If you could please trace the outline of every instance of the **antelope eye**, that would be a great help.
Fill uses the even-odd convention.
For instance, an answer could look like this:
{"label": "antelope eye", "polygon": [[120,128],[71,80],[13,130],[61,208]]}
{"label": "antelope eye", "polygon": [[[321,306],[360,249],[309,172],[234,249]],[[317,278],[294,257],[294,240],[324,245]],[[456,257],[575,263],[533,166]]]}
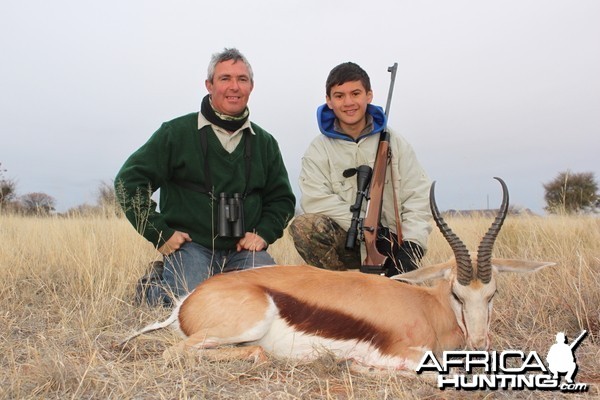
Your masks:
{"label": "antelope eye", "polygon": [[463,303],[462,299],[461,299],[453,292],[451,292],[452,297],[458,302],[461,304]]}

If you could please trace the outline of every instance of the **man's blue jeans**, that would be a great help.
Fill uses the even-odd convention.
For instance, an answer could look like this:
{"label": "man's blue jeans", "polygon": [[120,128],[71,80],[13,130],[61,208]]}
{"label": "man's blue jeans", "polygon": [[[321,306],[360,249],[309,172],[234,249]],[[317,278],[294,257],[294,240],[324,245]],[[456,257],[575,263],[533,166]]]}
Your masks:
{"label": "man's blue jeans", "polygon": [[273,258],[265,251],[256,252],[229,250],[212,250],[193,242],[185,242],[180,249],[164,258],[164,270],[160,285],[150,287],[147,292],[147,302],[151,305],[162,305],[169,306],[173,303],[173,299],[182,297],[191,291],[199,284],[213,275],[224,272],[248,269],[256,267],[275,264]]}

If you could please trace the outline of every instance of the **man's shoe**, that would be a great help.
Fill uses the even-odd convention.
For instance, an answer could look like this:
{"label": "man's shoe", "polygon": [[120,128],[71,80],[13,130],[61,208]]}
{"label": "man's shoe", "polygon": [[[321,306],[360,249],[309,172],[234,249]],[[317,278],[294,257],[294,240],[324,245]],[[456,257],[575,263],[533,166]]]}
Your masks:
{"label": "man's shoe", "polygon": [[135,292],[135,304],[140,305],[144,303],[147,299],[147,293],[150,287],[153,286],[159,285],[162,279],[164,268],[164,261],[154,261],[149,264],[149,268],[147,274],[141,277],[138,281],[136,285]]}

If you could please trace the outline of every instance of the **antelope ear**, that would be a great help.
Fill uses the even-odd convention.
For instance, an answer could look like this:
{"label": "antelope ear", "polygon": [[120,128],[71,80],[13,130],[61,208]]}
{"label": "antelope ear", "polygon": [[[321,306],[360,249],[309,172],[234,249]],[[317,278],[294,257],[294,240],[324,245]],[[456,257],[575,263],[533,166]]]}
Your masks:
{"label": "antelope ear", "polygon": [[546,267],[556,265],[556,263],[552,262],[545,262],[529,261],[510,259],[492,258],[492,265],[495,270],[500,273],[507,272],[515,272],[520,273],[533,272]]}
{"label": "antelope ear", "polygon": [[422,268],[406,273],[393,276],[389,279],[392,279],[415,284],[418,283],[422,283],[428,281],[443,279],[448,279],[452,272],[453,264],[449,263],[443,263]]}

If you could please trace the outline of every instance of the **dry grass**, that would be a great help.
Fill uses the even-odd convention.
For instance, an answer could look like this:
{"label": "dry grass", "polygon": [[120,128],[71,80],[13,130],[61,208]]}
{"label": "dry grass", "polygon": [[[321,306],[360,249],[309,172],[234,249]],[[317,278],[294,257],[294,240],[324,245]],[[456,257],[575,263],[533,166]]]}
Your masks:
{"label": "dry grass", "polygon": [[[571,398],[599,396],[600,320],[600,221],[591,217],[509,218],[497,242],[495,256],[554,261],[559,265],[529,276],[501,275],[492,328],[494,349],[517,349],[545,354],[558,331],[565,331],[570,340],[585,328],[591,333],[576,352],[579,368],[577,381],[591,384],[589,392],[581,395],[562,395],[556,392],[473,392],[441,391],[421,378],[391,374],[359,375],[349,372],[346,364],[327,356],[308,364],[275,359],[260,365],[243,362],[182,361],[178,364],[164,364],[161,351],[180,340],[173,332],[163,331],[142,336],[122,351],[112,346],[134,329],[167,315],[167,310],[132,306],[133,286],[148,262],[159,257],[153,248],[137,235],[125,220],[100,218],[44,219],[0,216],[0,366],[4,372],[0,378],[0,398],[38,399],[43,398],[130,398],[305,399],[533,398]],[[473,249],[491,221],[487,219],[450,219],[450,226]],[[270,248],[279,264],[302,263],[287,235]],[[452,254],[440,234],[433,232],[425,264],[446,260]]]}

